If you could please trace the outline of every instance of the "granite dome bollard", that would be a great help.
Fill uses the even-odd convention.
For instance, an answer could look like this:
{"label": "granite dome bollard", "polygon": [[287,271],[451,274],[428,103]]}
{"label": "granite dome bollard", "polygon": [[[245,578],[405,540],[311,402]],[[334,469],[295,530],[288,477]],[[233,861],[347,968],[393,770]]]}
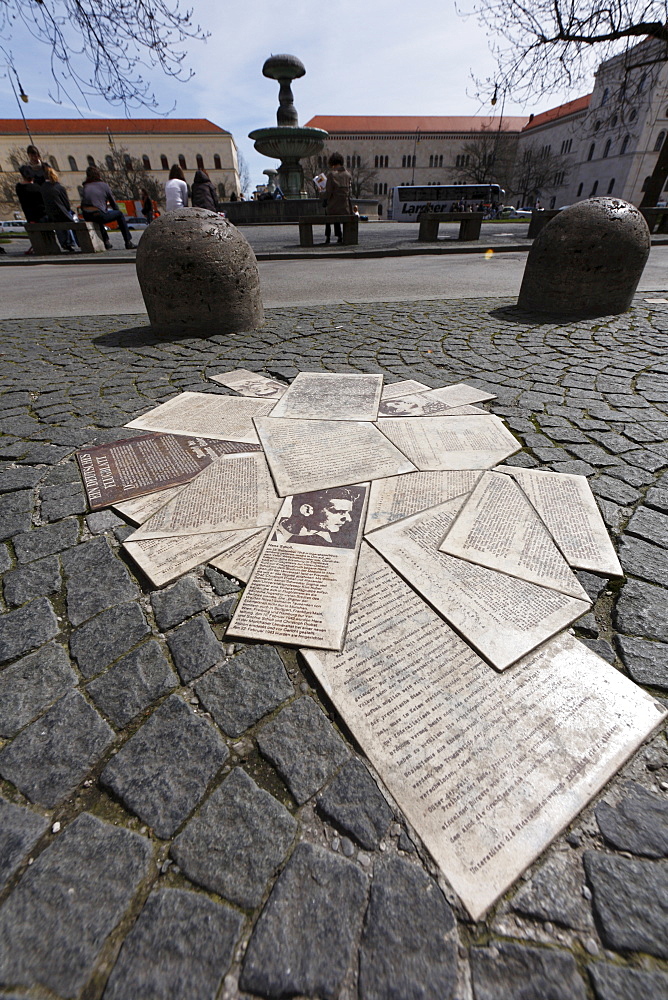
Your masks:
{"label": "granite dome bollard", "polygon": [[650,233],[644,218],[635,206],[618,198],[604,197],[584,201],[563,210],[544,227],[530,248],[517,304],[520,309],[532,312],[575,317],[593,317],[622,313],[629,308],[650,252]]}
{"label": "granite dome bollard", "polygon": [[136,256],[137,275],[152,328],[160,335],[183,335],[209,336],[256,329],[264,320],[257,261],[248,241],[230,222],[213,212],[204,209],[184,208],[165,213],[147,227],[141,239]]}

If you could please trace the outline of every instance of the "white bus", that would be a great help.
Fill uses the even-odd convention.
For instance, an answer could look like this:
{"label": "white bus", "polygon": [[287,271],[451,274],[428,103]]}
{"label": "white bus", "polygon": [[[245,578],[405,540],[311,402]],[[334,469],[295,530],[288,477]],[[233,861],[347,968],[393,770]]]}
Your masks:
{"label": "white bus", "polygon": [[465,210],[471,207],[475,208],[481,204],[496,208],[502,205],[505,197],[505,191],[497,184],[459,184],[416,186],[403,185],[392,188],[388,216],[392,221],[412,222],[424,211],[439,212],[453,211],[453,205],[463,205]]}

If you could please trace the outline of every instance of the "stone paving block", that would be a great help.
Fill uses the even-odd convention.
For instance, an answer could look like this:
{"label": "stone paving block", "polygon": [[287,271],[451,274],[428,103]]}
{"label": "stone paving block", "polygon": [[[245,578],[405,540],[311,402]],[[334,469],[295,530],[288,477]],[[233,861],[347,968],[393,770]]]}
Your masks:
{"label": "stone paving block", "polygon": [[653,473],[664,467],[668,462],[668,457],[660,453],[661,449],[661,445],[655,445],[656,450],[644,449],[639,449],[635,451],[631,451],[625,454],[624,460],[632,465]]}
{"label": "stone paving block", "polygon": [[33,497],[32,491],[23,490],[0,496],[0,540],[11,538],[29,529],[32,523]]}
{"label": "stone paving block", "polygon": [[78,541],[80,529],[77,520],[71,519],[57,524],[41,527],[14,537],[13,543],[17,558],[19,563],[27,563],[67,549],[75,545]]}
{"label": "stone paving block", "polygon": [[593,893],[593,903],[605,945],[615,950],[645,952],[660,958],[668,958],[668,863],[660,861],[638,861],[587,850],[583,856],[587,878]]}
{"label": "stone paving block", "polygon": [[70,691],[40,718],[25,729],[0,751],[0,775],[10,781],[32,801],[47,807],[53,807],[61,802],[76,789],[114,741],[114,732],[83,697],[79,691]]}
{"label": "stone paving block", "polygon": [[45,643],[59,632],[59,625],[50,602],[43,596],[20,608],[0,616],[0,663],[13,659]]}
{"label": "stone paving block", "polygon": [[12,561],[7,546],[4,544],[0,544],[0,573],[4,573],[12,566]]}
{"label": "stone paving block", "polygon": [[185,1000],[186,996],[198,1000],[215,1000],[222,979],[231,963],[244,920],[241,914],[198,893],[174,888],[153,891],[125,940],[104,992],[103,1000],[128,1000],[132,997],[154,1000]]}
{"label": "stone paving block", "polygon": [[330,821],[364,848],[368,850],[375,850],[387,831],[393,812],[368,770],[360,760],[354,758],[343,766],[318,798],[318,810]]}
{"label": "stone paving block", "polygon": [[576,930],[589,931],[593,928],[593,921],[588,903],[584,899],[582,892],[585,882],[584,874],[579,856],[563,856],[557,855],[548,859],[532,877],[530,881],[519,889],[511,903],[512,910],[526,917],[550,922]]}
{"label": "stone paving block", "polygon": [[195,691],[205,707],[212,715],[215,721],[228,736],[237,737],[293,694],[294,689],[276,649],[270,646],[259,645],[247,647],[234,657],[219,664],[195,685]]}
{"label": "stone paving block", "polygon": [[[73,460],[63,464],[52,468],[45,476],[43,482],[43,487],[64,484],[76,484],[81,485],[82,481],[77,462]],[[44,491],[42,488],[41,492],[44,497]]]}
{"label": "stone paving block", "polygon": [[46,988],[66,998],[77,997],[90,977],[106,939],[125,913],[140,883],[150,872],[152,849],[148,840],[121,827],[116,827],[84,812],[72,822],[33,863],[0,910],[0,983]]}
{"label": "stone paving block", "polygon": [[4,888],[49,825],[48,819],[25,807],[13,804],[0,796],[0,892]]}
{"label": "stone paving block", "polygon": [[18,461],[26,464],[43,465],[55,465],[74,450],[72,447],[61,446],[57,446],[35,443],[29,449],[26,455]]}
{"label": "stone paving block", "polygon": [[634,513],[627,526],[627,532],[640,538],[664,548],[668,548],[668,515],[646,507],[640,507]]}
{"label": "stone paving block", "polygon": [[231,580],[213,567],[207,566],[205,570],[205,576],[211,585],[217,595],[222,596],[238,592],[240,588],[239,583],[232,583]]}
{"label": "stone paving block", "polygon": [[208,609],[209,616],[215,624],[226,624],[231,620],[237,601],[236,595],[228,598],[213,606]]}
{"label": "stone paving block", "polygon": [[611,478],[616,478],[635,488],[646,486],[654,481],[654,474],[635,466],[624,463],[618,465],[609,467],[606,471]]}
{"label": "stone paving block", "polygon": [[648,507],[655,509],[665,514],[668,514],[668,488],[663,487],[659,488],[651,487],[647,492],[644,498],[644,504]]}
{"label": "stone paving block", "polygon": [[343,978],[352,960],[355,942],[367,898],[367,878],[356,865],[319,847],[301,842],[276,883],[252,934],[245,956],[240,981],[241,989],[270,998],[298,995],[336,1000]]}
{"label": "stone paving block", "polygon": [[530,947],[509,943],[497,942],[489,947],[473,947],[470,951],[470,958],[475,1000],[560,1000],[586,1000],[587,995],[584,983],[578,972],[575,961],[570,952],[554,949]]}
{"label": "stone paving block", "polygon": [[113,661],[133,647],[151,630],[140,606],[137,602],[130,602],[103,611],[72,632],[70,639],[70,650],[85,678],[89,678],[98,673]]}
{"label": "stone paving block", "polygon": [[599,498],[597,502],[599,509],[609,533],[616,535],[621,533],[627,520],[631,514],[631,508],[625,507],[621,507],[609,501]]}
{"label": "stone paving block", "polygon": [[58,592],[61,586],[60,566],[57,556],[49,556],[24,566],[20,566],[6,574],[3,580],[4,596],[8,606],[19,606],[37,597],[49,595]]}
{"label": "stone paving block", "polygon": [[101,611],[124,602],[135,600],[139,597],[139,590],[132,581],[126,568],[111,550],[107,537],[95,538],[65,552],[62,557],[63,565],[67,578],[67,604],[69,619],[73,625],[77,625]]}
{"label": "stone paving block", "polygon": [[571,461],[555,462],[551,463],[551,470],[557,472],[564,474],[581,475],[588,477],[595,472],[594,468],[587,463],[579,460],[569,460]]}
{"label": "stone paving block", "polygon": [[297,830],[297,821],[271,794],[259,788],[241,768],[235,768],[206,801],[194,818],[189,821],[172,846],[172,855],[188,878],[245,909],[255,908],[260,904],[268,882],[283,861],[293,841]]}
{"label": "stone paving block", "polygon": [[150,598],[158,627],[162,632],[180,624],[187,618],[207,608],[209,601],[192,577],[186,576],[164,590],[151,593]]}
{"label": "stone paving block", "polygon": [[437,883],[415,864],[396,857],[387,857],[375,866],[360,952],[359,990],[360,1000],[383,1000],[391,996],[408,1000],[432,997],[447,1000],[454,997],[457,979],[457,943],[452,932],[456,926],[454,916]]}
{"label": "stone paving block", "polygon": [[627,484],[621,480],[608,475],[601,475],[591,481],[590,485],[595,495],[616,503],[622,505],[627,505],[635,503],[641,496],[638,490]]}
{"label": "stone paving block", "polygon": [[51,641],[35,653],[26,656],[0,672],[0,736],[11,737],[79,682],[65,649]]}
{"label": "stone paving block", "polygon": [[628,782],[627,793],[616,807],[604,801],[596,805],[595,814],[599,827],[606,841],[618,850],[629,852],[633,854],[653,858],[668,857],[668,800],[650,792],[636,782]]}
{"label": "stone paving block", "polygon": [[596,996],[596,1000],[668,1000],[668,975],[661,972],[652,972],[620,967],[609,963],[601,962],[587,966],[587,970]]}
{"label": "stone paving block", "polygon": [[581,642],[609,663],[614,664],[616,659],[616,655],[615,651],[608,641],[604,639],[595,639],[583,638]]}
{"label": "stone paving block", "polygon": [[661,585],[668,579],[668,554],[664,548],[650,543],[640,538],[625,535],[622,539],[618,553],[621,564],[625,574],[636,576],[644,580]]}
{"label": "stone paving block", "polygon": [[312,698],[305,696],[290,704],[260,730],[257,740],[260,751],[275,766],[296,800],[300,805],[317,792],[351,754],[348,748],[325,715]]}
{"label": "stone paving block", "polygon": [[170,838],[200,801],[210,782],[229,755],[229,751],[211,724],[199,717],[177,696],[172,696],[163,704],[111,760],[102,773],[101,781],[113,791],[129,809],[155,830],[159,837]]}
{"label": "stone paving block", "polygon": [[56,485],[44,486],[40,488],[41,505],[40,512],[43,520],[50,521],[59,520],[69,515],[85,513],[88,509],[88,504],[82,485],[79,481],[74,483],[65,483]]}
{"label": "stone paving block", "polygon": [[603,591],[608,587],[609,581],[606,577],[602,577],[590,572],[578,570],[576,574],[579,581],[584,588],[592,602],[595,603]]}
{"label": "stone paving block", "polygon": [[98,708],[119,728],[123,728],[138,714],[162,696],[177,687],[179,682],[157,641],[151,639],[121,659],[102,675],[87,685],[87,690]]}
{"label": "stone paving block", "polygon": [[662,587],[630,578],[623,588],[615,609],[614,624],[619,632],[642,638],[668,642],[668,591]]}
{"label": "stone paving block", "polygon": [[24,467],[5,470],[0,475],[0,493],[7,493],[18,490],[24,490],[33,488],[44,476],[44,470]]}
{"label": "stone paving block", "polygon": [[223,648],[203,615],[199,615],[168,635],[167,640],[174,663],[183,682],[187,683],[199,676],[223,658]]}
{"label": "stone paving block", "polygon": [[620,655],[632,679],[638,683],[668,689],[668,644],[627,637],[622,635],[617,635],[616,640]]}
{"label": "stone paving block", "polygon": [[86,515],[86,524],[91,533],[95,535],[111,531],[117,527],[127,524],[111,510],[101,510]]}

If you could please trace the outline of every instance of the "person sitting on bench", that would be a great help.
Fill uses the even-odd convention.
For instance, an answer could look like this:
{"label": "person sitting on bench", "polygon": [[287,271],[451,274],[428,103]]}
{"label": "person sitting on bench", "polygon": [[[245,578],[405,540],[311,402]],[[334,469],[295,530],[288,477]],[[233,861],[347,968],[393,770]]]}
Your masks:
{"label": "person sitting on bench", "polygon": [[84,220],[94,222],[100,231],[106,249],[111,249],[112,245],[104,223],[116,221],[121,231],[126,249],[135,249],[136,245],[132,241],[125,217],[118,207],[107,183],[103,181],[99,169],[93,166],[89,166],[86,171],[86,179],[83,184],[82,209]]}
{"label": "person sitting on bench", "polygon": [[[44,182],[40,187],[48,220],[55,223],[72,222],[74,217],[66,190],[59,181],[59,177],[55,170],[48,164],[43,164]],[[63,250],[73,253],[79,248],[73,231],[59,229],[55,232]]]}

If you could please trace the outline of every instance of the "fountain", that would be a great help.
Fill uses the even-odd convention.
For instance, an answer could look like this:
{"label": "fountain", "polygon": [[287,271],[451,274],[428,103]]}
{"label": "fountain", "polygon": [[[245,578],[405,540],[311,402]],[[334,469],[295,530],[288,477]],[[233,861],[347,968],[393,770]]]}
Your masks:
{"label": "fountain", "polygon": [[317,154],[322,149],[328,134],[325,130],[299,126],[291,85],[293,80],[304,76],[306,71],[301,61],[293,55],[272,55],[263,65],[263,76],[279,81],[279,103],[276,126],[258,129],[249,134],[249,138],[254,139],[255,149],[263,155],[280,160],[278,171],[278,182],[285,199],[304,199],[308,197],[305,187],[304,175],[300,159]]}

